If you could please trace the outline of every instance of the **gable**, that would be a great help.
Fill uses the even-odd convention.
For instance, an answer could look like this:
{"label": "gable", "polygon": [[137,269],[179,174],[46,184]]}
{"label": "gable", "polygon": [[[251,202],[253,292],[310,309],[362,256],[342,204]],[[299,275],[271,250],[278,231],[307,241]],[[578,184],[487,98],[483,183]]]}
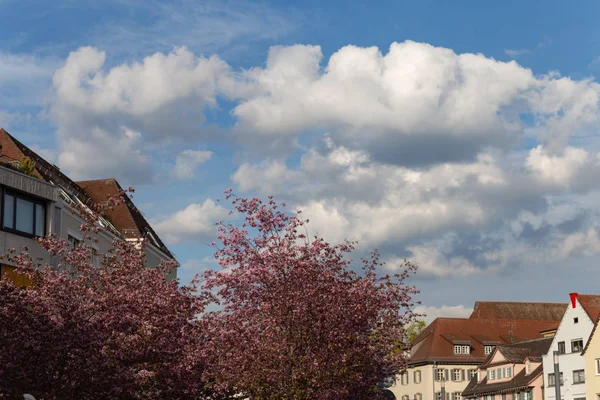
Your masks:
{"label": "gable", "polygon": [[[548,353],[544,356],[544,360],[548,357],[552,358],[552,352],[558,349],[558,342],[565,342],[566,353],[570,352],[571,341],[575,339],[582,339],[585,345],[594,326],[592,321],[577,299],[574,309],[570,303],[567,308],[554,337]],[[575,323],[575,319],[577,319],[577,323]]]}

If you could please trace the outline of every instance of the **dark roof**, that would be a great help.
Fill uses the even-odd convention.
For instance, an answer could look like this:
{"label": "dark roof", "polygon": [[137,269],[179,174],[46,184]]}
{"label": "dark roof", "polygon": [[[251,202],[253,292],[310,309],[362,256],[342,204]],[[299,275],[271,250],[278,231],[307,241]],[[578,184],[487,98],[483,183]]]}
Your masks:
{"label": "dark roof", "polygon": [[523,369],[511,379],[512,380],[496,383],[487,384],[487,376],[481,382],[477,383],[477,376],[473,377],[465,389],[462,393],[462,397],[477,396],[487,394],[512,391],[521,388],[531,387],[533,381],[543,372],[543,367],[541,364],[533,370],[530,374],[526,374],[525,368]]}
{"label": "dark roof", "polygon": [[[105,217],[109,219],[120,231],[123,236],[127,238],[134,238],[147,237],[156,246],[168,255],[173,256],[147,221],[139,210],[127,195],[123,195],[124,202],[114,207],[109,211]],[[103,179],[101,180],[78,181],[77,184],[84,190],[86,194],[96,202],[100,204],[106,202],[110,196],[116,195],[123,190],[119,184],[115,179]]]}
{"label": "dark roof", "polygon": [[[412,350],[409,364],[416,364],[426,362],[461,362],[475,364],[482,364],[488,357],[484,352],[484,343],[508,344],[527,340],[541,338],[539,331],[557,326],[559,322],[555,321],[539,320],[499,320],[452,318],[437,318],[422,331],[411,343]],[[460,340],[470,339],[472,352],[468,355],[455,355],[452,338],[456,338]]]}
{"label": "dark roof", "polygon": [[476,301],[474,309],[469,318],[474,319],[502,319],[525,320],[547,320],[560,321],[565,313],[568,303],[552,303],[518,302],[492,302]]}
{"label": "dark roof", "polygon": [[[534,339],[511,344],[503,345],[499,346],[496,351],[501,353],[508,362],[515,363],[523,363],[528,358],[534,361],[539,359],[548,352],[554,338],[550,337],[548,338]],[[489,365],[493,357],[491,354],[490,357],[483,366]]]}
{"label": "dark roof", "polygon": [[[94,181],[74,182],[69,177],[62,173],[58,167],[50,163],[19,141],[5,130],[0,127],[0,161],[18,165],[19,160],[25,155],[35,162],[34,174],[42,180],[60,187],[70,196],[74,196],[81,202],[87,206],[91,206],[95,203],[101,203],[107,200],[109,196],[117,193],[121,188],[117,181],[113,179],[109,179]],[[125,195],[125,204],[119,205],[105,216],[114,226],[123,237],[128,238],[134,238],[148,237],[162,251],[170,257],[175,258],[131,200]]]}

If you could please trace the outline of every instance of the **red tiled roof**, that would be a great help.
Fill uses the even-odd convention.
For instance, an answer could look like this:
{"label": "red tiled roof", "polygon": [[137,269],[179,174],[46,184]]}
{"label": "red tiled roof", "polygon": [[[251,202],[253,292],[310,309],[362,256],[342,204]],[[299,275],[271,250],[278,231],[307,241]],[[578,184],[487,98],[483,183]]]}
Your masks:
{"label": "red tiled roof", "polygon": [[469,318],[486,319],[503,319],[526,320],[546,320],[561,321],[568,304],[566,303],[549,303],[515,302],[488,302],[476,301],[474,309]]}
{"label": "red tiled roof", "polygon": [[582,295],[580,294],[576,297],[580,304],[593,322],[596,323],[600,314],[600,295]]}
{"label": "red tiled roof", "polygon": [[[424,362],[461,362],[477,364],[485,361],[488,356],[484,352],[483,338],[487,342],[495,342],[499,344],[508,344],[543,337],[539,332],[546,329],[550,329],[558,325],[560,321],[536,320],[500,320],[453,318],[437,318],[428,326],[411,342],[412,352],[409,364],[416,364]],[[461,342],[466,338],[470,338],[471,351],[469,355],[455,355],[453,343],[448,335],[460,336]]]}
{"label": "red tiled roof", "polygon": [[[147,221],[128,196],[124,196],[124,202],[116,206],[108,212],[106,216],[121,233],[125,238],[136,238],[145,237],[151,234],[150,240],[155,241],[155,245],[167,254],[172,256],[166,246],[160,239]],[[101,204],[107,201],[110,197],[116,195],[123,190],[115,179],[104,179],[98,180],[80,181],[76,182],[85,192],[91,198],[97,203]]]}

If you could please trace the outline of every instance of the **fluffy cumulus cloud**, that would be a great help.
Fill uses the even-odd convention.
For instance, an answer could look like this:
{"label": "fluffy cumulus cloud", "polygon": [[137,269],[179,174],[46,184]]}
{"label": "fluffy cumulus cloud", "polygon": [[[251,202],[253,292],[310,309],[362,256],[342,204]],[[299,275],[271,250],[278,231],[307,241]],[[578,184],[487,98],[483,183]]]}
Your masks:
{"label": "fluffy cumulus cloud", "polygon": [[366,150],[376,160],[390,164],[420,166],[446,162],[469,162],[475,160],[480,152],[490,147],[508,151],[521,141],[525,127],[520,115],[531,114],[543,128],[543,138],[556,152],[574,130],[597,122],[599,85],[591,81],[576,81],[553,74],[538,77],[515,62],[500,62],[479,54],[457,54],[449,49],[409,41],[392,44],[385,55],[377,47],[363,48],[348,45],[334,53],[324,66],[320,46],[273,47],[270,52],[265,67],[251,69],[245,73],[247,87],[238,94],[242,101],[232,112],[239,120],[240,135],[264,138],[260,145],[290,143],[305,131],[327,128],[339,143],[351,148]]}
{"label": "fluffy cumulus cloud", "polygon": [[[217,87],[229,85],[222,80],[230,79],[229,66],[216,56],[208,58],[198,57],[184,48],[176,48],[169,54],[156,53],[138,62],[125,63],[105,70],[106,54],[96,48],[84,47],[70,54],[65,63],[53,76],[54,95],[49,113],[58,126],[58,139],[61,150],[60,161],[70,171],[76,171],[82,175],[106,176],[127,174],[131,181],[138,182],[148,178],[150,165],[144,165],[143,159],[131,160],[119,151],[101,153],[104,163],[98,164],[98,157],[75,157],[74,151],[94,152],[97,148],[112,147],[121,142],[125,150],[136,140],[135,150],[142,155],[152,149],[152,144],[163,143],[168,139],[197,140],[214,134],[213,130],[203,129],[206,108],[216,106]],[[133,169],[125,168],[129,162],[138,163],[138,167]],[[190,162],[190,153],[182,155]],[[132,131],[143,140],[132,137]],[[189,171],[179,170],[185,175],[189,175]]]}
{"label": "fluffy cumulus cloud", "polygon": [[[236,129],[240,139],[278,153],[267,154],[261,162],[243,162],[231,177],[240,190],[280,196],[311,219],[310,230],[335,242],[346,238],[360,241],[363,248],[379,247],[392,265],[407,256],[420,265],[422,277],[463,277],[511,273],[518,268],[598,253],[598,211],[579,200],[596,194],[599,155],[590,148],[577,147],[569,142],[598,128],[600,86],[592,80],[572,80],[555,73],[539,76],[513,62],[500,62],[479,54],[456,54],[452,50],[409,41],[393,44],[385,55],[376,48],[343,47],[325,61],[319,46],[272,47],[265,66],[248,70],[236,84],[240,104],[231,111],[238,120]],[[300,142],[307,143],[298,162],[281,154]],[[531,148],[523,148],[524,138],[537,143]],[[564,208],[579,210],[577,215],[566,215]]]}
{"label": "fluffy cumulus cloud", "polygon": [[[408,41],[392,44],[386,53],[375,47],[345,46],[325,59],[320,47],[301,45],[271,47],[265,64],[238,72],[216,56],[205,58],[182,48],[107,68],[104,53],[96,48],[82,48],[72,53],[54,76],[50,115],[58,125],[59,161],[67,169],[83,175],[108,175],[117,170],[139,181],[152,179],[151,150],[162,147],[166,139],[204,149],[217,132],[206,127],[206,110],[217,107],[222,96],[232,101],[233,135],[255,158],[244,158],[230,177],[239,192],[275,195],[311,219],[310,231],[337,242],[345,238],[359,240],[363,249],[378,247],[388,261],[411,257],[420,265],[422,277],[468,277],[510,273],[520,267],[595,255],[600,251],[598,192],[599,155],[585,138],[599,128],[600,85],[590,79],[576,80],[551,72],[540,76],[514,62],[497,61],[482,54],[458,54],[446,48]],[[159,230],[171,244],[190,239],[212,241],[215,220],[223,218],[225,209],[209,201],[192,205],[156,221]],[[198,165],[210,159],[209,151],[186,150],[177,154],[171,178],[191,179]]]}
{"label": "fluffy cumulus cloud", "polygon": [[158,219],[153,222],[153,226],[165,239],[169,244],[174,244],[186,241],[199,241],[212,242],[216,237],[216,222],[225,219],[228,215],[228,210],[209,199],[207,199],[203,204],[190,204],[185,208],[171,215]]}
{"label": "fluffy cumulus cloud", "polygon": [[176,158],[176,164],[172,176],[176,179],[184,180],[193,178],[194,177],[197,166],[208,161],[212,157],[213,153],[209,151],[183,150]]}

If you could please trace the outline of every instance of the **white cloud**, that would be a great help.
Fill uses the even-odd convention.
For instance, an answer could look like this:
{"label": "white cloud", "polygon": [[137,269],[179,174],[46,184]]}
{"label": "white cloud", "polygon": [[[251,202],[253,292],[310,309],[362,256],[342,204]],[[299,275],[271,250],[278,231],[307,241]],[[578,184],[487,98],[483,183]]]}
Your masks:
{"label": "white cloud", "polygon": [[522,55],[529,54],[533,52],[529,49],[523,48],[521,49],[505,49],[504,52],[507,56],[514,58],[516,58]]}
{"label": "white cloud", "polygon": [[552,73],[539,77],[514,62],[500,62],[478,54],[456,54],[452,50],[414,42],[392,43],[387,54],[382,54],[377,47],[363,48],[348,45],[335,52],[321,69],[322,52],[320,47],[299,45],[271,48],[265,67],[250,69],[244,73],[245,81],[234,94],[242,101],[232,112],[238,119],[239,136],[261,148],[271,147],[280,152],[282,144],[292,145],[297,136],[308,130],[328,130],[337,142],[351,149],[365,150],[377,160],[387,163],[411,166],[443,162],[470,161],[488,147],[509,151],[516,145],[524,135],[525,123],[520,120],[520,114],[533,114],[540,129],[540,136],[555,152],[564,146],[567,138],[579,129],[597,122],[599,85],[589,80],[575,81]]}
{"label": "white cloud", "polygon": [[156,220],[153,224],[155,228],[165,239],[169,243],[173,244],[188,241],[204,241],[209,243],[216,240],[217,234],[215,223],[227,217],[228,215],[228,210],[208,199],[203,204],[190,204],[185,208],[173,214]]}
{"label": "white cloud", "polygon": [[440,307],[430,306],[426,306],[422,305],[415,307],[414,311],[419,314],[426,314],[426,316],[422,318],[428,324],[437,318],[441,317],[444,318],[468,318],[474,309],[461,305],[451,306],[444,305]]}
{"label": "white cloud", "polygon": [[173,177],[182,180],[191,179],[194,177],[197,166],[208,161],[212,157],[213,153],[208,151],[183,150],[176,158],[176,164],[173,173]]}
{"label": "white cloud", "polygon": [[[94,152],[98,147],[112,147],[117,143],[133,141],[128,132],[136,132],[139,137],[135,151],[145,158],[153,143],[164,143],[167,138],[193,138],[197,140],[215,133],[201,126],[206,121],[204,109],[216,106],[216,96],[220,81],[229,79],[229,66],[215,56],[209,58],[197,57],[185,48],[176,48],[169,54],[156,53],[138,62],[126,63],[104,70],[106,54],[96,48],[83,47],[69,55],[64,66],[57,71],[53,78],[54,96],[50,111],[50,115],[58,125],[58,144],[62,153],[60,159],[68,171],[88,176],[104,173],[95,163],[82,157],[77,157],[74,151],[88,153]],[[135,183],[141,178],[138,171],[127,168],[128,159],[111,157],[110,162],[119,177],[125,176]],[[154,173],[151,165],[141,165],[149,175]],[[73,142],[78,144],[77,150],[72,147]]]}

